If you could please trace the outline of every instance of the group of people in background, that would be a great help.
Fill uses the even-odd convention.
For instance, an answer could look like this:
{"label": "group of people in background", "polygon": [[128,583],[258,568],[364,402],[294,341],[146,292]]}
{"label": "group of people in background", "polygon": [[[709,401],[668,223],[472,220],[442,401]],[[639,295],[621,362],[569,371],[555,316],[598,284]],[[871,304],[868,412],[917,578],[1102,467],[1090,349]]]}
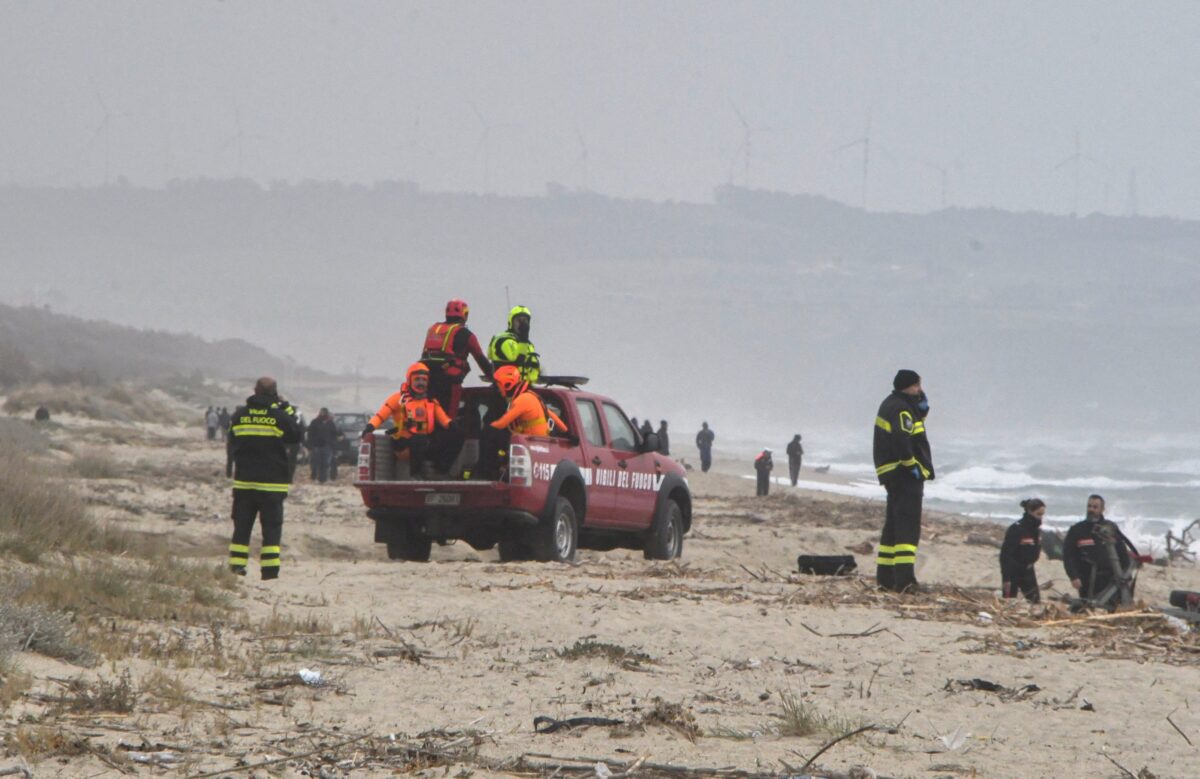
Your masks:
{"label": "group of people in background", "polygon": [[206,410],[204,417],[204,421],[208,440],[216,440],[218,433],[223,441],[227,438],[230,426],[231,415],[226,407],[217,408],[213,406],[209,406]]}

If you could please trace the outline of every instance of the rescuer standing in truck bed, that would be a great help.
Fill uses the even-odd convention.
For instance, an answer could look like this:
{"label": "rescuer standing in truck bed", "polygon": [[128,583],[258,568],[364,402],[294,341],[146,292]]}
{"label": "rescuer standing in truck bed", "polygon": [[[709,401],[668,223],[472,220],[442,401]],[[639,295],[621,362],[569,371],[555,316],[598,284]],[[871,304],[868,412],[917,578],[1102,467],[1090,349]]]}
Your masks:
{"label": "rescuer standing in truck bed", "polygon": [[293,407],[279,397],[275,379],[263,377],[256,382],[253,395],[232,414],[230,435],[227,444],[227,476],[233,476],[232,518],[234,529],[230,547],[229,564],[234,573],[245,576],[249,558],[251,536],[256,518],[261,522],[262,545],[260,553],[260,569],[262,580],[278,579],[280,568],[283,503],[287,496],[290,480],[286,446],[300,442],[301,435]]}
{"label": "rescuer standing in truck bed", "polygon": [[520,371],[522,380],[534,384],[540,376],[540,358],[533,344],[529,339],[531,323],[531,313],[529,308],[519,305],[510,310],[507,329],[493,337],[489,346],[489,357],[496,369],[507,364],[514,366]]}
{"label": "rescuer standing in truck bed", "polygon": [[437,401],[452,419],[457,416],[463,383],[469,372],[468,356],[472,357],[484,375],[490,378],[495,368],[485,355],[475,335],[467,327],[469,308],[466,302],[460,299],[453,299],[446,304],[445,321],[431,326],[427,332],[421,360],[430,370],[429,395]]}

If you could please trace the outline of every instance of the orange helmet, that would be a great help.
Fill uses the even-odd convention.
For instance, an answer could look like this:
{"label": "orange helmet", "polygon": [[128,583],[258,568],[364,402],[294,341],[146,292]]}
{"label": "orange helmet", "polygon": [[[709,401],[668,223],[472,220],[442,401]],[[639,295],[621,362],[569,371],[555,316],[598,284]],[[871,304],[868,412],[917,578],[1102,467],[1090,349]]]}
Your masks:
{"label": "orange helmet", "polygon": [[463,299],[452,299],[446,304],[445,315],[447,319],[456,318],[461,318],[465,323],[469,314],[469,306]]}
{"label": "orange helmet", "polygon": [[428,366],[422,362],[418,362],[413,364],[407,369],[406,376],[407,381],[411,382],[414,376],[422,373],[428,376],[429,372],[430,372]]}
{"label": "orange helmet", "polygon": [[524,383],[521,376],[519,369],[512,365],[506,365],[496,369],[493,378],[502,395],[507,397],[513,395],[520,386]]}

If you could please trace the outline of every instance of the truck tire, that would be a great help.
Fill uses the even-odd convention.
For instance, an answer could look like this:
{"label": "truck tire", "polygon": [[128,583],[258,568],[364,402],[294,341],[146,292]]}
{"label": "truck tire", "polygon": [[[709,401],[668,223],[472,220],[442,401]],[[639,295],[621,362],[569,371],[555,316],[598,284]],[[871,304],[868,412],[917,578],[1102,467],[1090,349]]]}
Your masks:
{"label": "truck tire", "polygon": [[684,527],[682,509],[676,500],[671,499],[666,502],[664,510],[655,520],[645,539],[644,558],[650,560],[673,560],[682,555]]}
{"label": "truck tire", "polygon": [[570,562],[574,560],[577,551],[579,532],[578,523],[573,505],[564,497],[560,496],[556,498],[554,511],[547,521],[543,519],[534,530],[533,552],[539,562]]}
{"label": "truck tire", "polygon": [[395,529],[392,535],[386,542],[388,557],[392,560],[399,560],[417,562],[429,562],[431,555],[432,539],[414,530],[410,526],[402,525]]}

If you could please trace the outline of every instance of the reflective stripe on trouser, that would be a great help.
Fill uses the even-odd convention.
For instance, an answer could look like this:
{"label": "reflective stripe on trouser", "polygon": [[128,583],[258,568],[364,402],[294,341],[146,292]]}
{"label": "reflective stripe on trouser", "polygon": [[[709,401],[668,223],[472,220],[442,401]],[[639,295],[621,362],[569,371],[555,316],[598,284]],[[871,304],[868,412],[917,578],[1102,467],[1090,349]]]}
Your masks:
{"label": "reflective stripe on trouser", "polygon": [[230,556],[229,561],[230,566],[236,568],[243,568],[248,564],[249,546],[243,544],[231,543],[229,547]]}
{"label": "reflective stripe on trouser", "polygon": [[231,553],[235,544],[247,559],[253,528],[256,521],[261,524],[262,546],[260,565],[264,578],[274,578],[278,575],[283,516],[283,504],[287,493],[243,489],[233,491],[232,519],[234,524]]}
{"label": "reflective stripe on trouser", "polygon": [[923,494],[923,482],[904,480],[887,486],[887,503],[885,523],[881,533],[876,574],[877,582],[882,588],[900,591],[915,583],[915,564],[920,535],[921,509]]}
{"label": "reflective stripe on trouser", "polygon": [[280,565],[280,546],[267,546],[263,545],[260,554],[260,566],[263,568],[278,568]]}

